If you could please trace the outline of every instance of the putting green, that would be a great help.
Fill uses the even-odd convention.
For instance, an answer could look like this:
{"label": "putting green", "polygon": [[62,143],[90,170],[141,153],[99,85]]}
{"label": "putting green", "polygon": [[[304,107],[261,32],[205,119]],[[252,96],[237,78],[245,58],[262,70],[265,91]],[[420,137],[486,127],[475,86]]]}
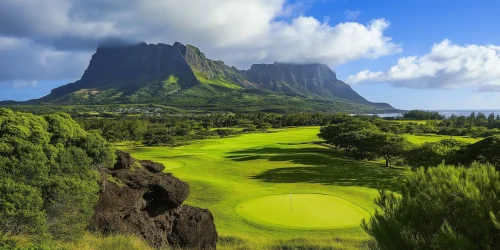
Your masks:
{"label": "putting green", "polygon": [[313,229],[335,229],[355,227],[359,227],[362,219],[370,217],[370,214],[362,208],[350,202],[335,196],[319,194],[291,194],[284,194],[282,195],[274,195],[266,196],[244,202],[237,206],[236,210],[238,214],[250,220],[263,224],[274,226],[290,228]]}

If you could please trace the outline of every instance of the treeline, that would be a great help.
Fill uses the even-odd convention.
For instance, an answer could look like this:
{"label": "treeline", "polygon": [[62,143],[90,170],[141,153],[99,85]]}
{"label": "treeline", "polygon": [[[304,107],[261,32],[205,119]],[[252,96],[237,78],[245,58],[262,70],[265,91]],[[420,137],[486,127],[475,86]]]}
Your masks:
{"label": "treeline", "polygon": [[403,116],[405,119],[416,120],[440,120],[445,119],[445,116],[440,114],[439,113],[439,112],[432,111],[418,110],[411,110],[411,111],[404,113]]}
{"label": "treeline", "polygon": [[432,143],[428,142],[421,145],[412,144],[402,134],[400,129],[392,124],[380,121],[376,119],[364,119],[353,117],[342,122],[322,127],[318,136],[337,149],[345,151],[349,155],[356,159],[364,159],[373,160],[382,158],[386,161],[386,166],[395,165],[406,165],[415,168],[436,166],[444,162],[451,164],[467,166],[475,162],[489,163],[500,169],[500,135],[492,135],[480,141],[470,145],[453,139],[448,139]]}
{"label": "treeline", "polygon": [[[243,133],[249,133],[259,131],[266,131],[271,128],[277,128],[299,126],[324,126],[328,124],[339,124],[354,118],[368,122],[378,127],[380,131],[395,134],[426,134],[431,133],[454,136],[470,136],[476,138],[500,134],[500,119],[483,119],[483,115],[479,114],[468,117],[452,117],[441,120],[429,120],[422,125],[415,122],[403,122],[387,119],[383,119],[375,115],[371,116],[353,116],[341,113],[335,114],[310,113],[288,114],[261,113],[251,114],[229,114],[215,113],[217,114],[193,115],[178,115],[144,116],[134,117],[122,116],[103,118],[86,118],[80,117],[74,118],[88,131],[95,130],[108,140],[113,142],[126,141],[140,141],[147,145],[176,145],[183,144],[192,140],[198,140],[218,136],[223,137]],[[420,117],[433,117],[432,113]],[[487,126],[482,126],[486,122]]]}
{"label": "treeline", "polygon": [[339,122],[350,117],[348,114],[335,114],[331,115],[323,114],[303,114],[283,115],[268,113],[259,113],[257,114],[221,114],[199,115],[188,115],[180,116],[176,115],[132,117],[122,116],[110,118],[85,118],[79,117],[75,118],[82,127],[88,131],[96,131],[109,141],[113,142],[128,141],[140,141],[147,145],[155,146],[170,145],[177,145],[185,143],[192,140],[196,140],[208,138],[216,136],[223,137],[244,133],[259,132],[265,132],[272,128],[277,128],[295,126],[306,126],[323,125],[332,122]]}

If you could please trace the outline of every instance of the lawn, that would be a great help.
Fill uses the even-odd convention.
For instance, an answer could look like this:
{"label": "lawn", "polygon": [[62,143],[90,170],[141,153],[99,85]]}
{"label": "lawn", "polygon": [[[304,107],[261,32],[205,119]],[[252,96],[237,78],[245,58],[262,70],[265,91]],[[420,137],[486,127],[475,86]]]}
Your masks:
{"label": "lawn", "polygon": [[[130,152],[136,158],[158,161],[166,165],[167,171],[190,184],[191,192],[186,204],[207,208],[212,211],[220,238],[218,248],[223,249],[273,249],[294,248],[309,249],[313,248],[326,249],[336,248],[343,249],[360,249],[369,237],[359,226],[361,219],[367,217],[375,211],[373,200],[379,187],[397,191],[398,187],[399,170],[385,168],[382,164],[355,161],[316,144],[319,127],[301,127],[270,133],[245,134],[237,137],[196,141],[189,145],[174,148],[119,145],[120,149]],[[289,193],[294,196],[292,211],[287,211]]]}
{"label": "lawn", "polygon": [[435,142],[446,139],[455,139],[463,142],[470,143],[474,143],[480,140],[481,139],[475,139],[471,137],[465,136],[455,136],[451,137],[447,135],[428,134],[420,135],[411,135],[407,134],[406,136],[410,142],[417,144],[422,144],[425,142]]}

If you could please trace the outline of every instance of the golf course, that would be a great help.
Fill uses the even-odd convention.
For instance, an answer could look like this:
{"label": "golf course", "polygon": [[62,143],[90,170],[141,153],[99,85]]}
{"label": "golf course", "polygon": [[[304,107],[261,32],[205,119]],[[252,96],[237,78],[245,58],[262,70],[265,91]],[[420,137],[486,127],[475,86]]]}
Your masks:
{"label": "golf course", "polygon": [[353,160],[320,144],[317,135],[320,127],[303,127],[285,129],[264,133],[245,134],[240,136],[218,139],[197,140],[189,145],[177,147],[148,147],[126,143],[117,145],[119,149],[129,152],[138,159],[147,159],[163,163],[166,167],[166,172],[170,172],[190,185],[191,193],[186,204],[207,208],[214,214],[216,226],[220,236],[218,245],[220,249],[285,249],[289,247],[305,249],[315,248],[320,249],[359,249],[369,237],[359,225],[364,218],[369,218],[375,209],[374,201],[378,187],[398,192],[398,180],[401,174],[401,170],[384,168],[383,163]]}

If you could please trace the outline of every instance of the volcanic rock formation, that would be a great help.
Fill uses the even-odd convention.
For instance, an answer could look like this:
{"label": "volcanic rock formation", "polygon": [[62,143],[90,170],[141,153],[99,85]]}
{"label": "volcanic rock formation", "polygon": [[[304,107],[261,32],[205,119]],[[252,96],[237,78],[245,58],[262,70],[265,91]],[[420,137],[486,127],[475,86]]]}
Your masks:
{"label": "volcanic rock formation", "polygon": [[89,228],[106,234],[113,233],[132,234],[137,235],[146,241],[153,247],[158,248],[167,246],[197,249],[215,249],[218,237],[215,226],[213,216],[209,210],[203,209],[182,204],[189,194],[189,188],[188,184],[178,179],[171,174],[162,172],[165,168],[162,164],[149,161],[137,161],[127,153],[117,150],[118,161],[112,169],[101,168],[101,194]]}

